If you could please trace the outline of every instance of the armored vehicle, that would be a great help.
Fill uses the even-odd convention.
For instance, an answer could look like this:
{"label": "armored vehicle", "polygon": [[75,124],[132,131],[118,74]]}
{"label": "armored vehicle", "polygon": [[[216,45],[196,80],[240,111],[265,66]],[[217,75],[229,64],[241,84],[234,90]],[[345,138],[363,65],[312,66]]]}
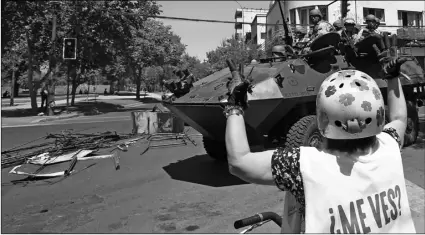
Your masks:
{"label": "armored vehicle", "polygon": [[[373,49],[373,45],[382,46],[376,38],[365,39],[359,46],[355,56],[340,46],[341,36],[337,33],[329,33],[316,39],[311,45],[311,52],[307,54],[289,56],[283,61],[277,62],[272,57],[265,63],[251,63],[243,67],[243,76],[252,77],[254,86],[252,94],[248,94],[249,106],[245,113],[245,118],[248,140],[252,151],[260,150],[264,148],[280,146],[316,146],[322,141],[322,137],[318,130],[316,122],[315,103],[319,87],[325,78],[335,72],[346,69],[355,69],[365,72],[375,79],[381,89],[385,98],[387,84],[383,77],[382,67],[379,63],[376,53]],[[206,152],[213,158],[217,160],[226,160],[225,135],[226,118],[223,114],[223,108],[227,100],[227,91],[226,84],[231,76],[230,70],[226,68],[202,79],[194,83],[194,87],[186,94],[163,104],[185,122],[203,135],[203,141]],[[424,70],[418,65],[417,59],[413,58],[401,66],[401,71],[404,75],[400,78],[406,98],[408,110],[408,126],[405,139],[405,145],[409,145],[415,142],[418,135],[419,124],[416,104],[417,94],[413,90],[425,91],[425,85]]]}

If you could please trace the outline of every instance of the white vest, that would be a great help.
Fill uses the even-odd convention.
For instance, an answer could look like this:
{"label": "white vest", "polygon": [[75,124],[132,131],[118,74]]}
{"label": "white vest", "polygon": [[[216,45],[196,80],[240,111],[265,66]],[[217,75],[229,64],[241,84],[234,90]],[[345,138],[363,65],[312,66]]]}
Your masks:
{"label": "white vest", "polygon": [[373,154],[366,156],[360,156],[356,162],[346,157],[340,157],[320,151],[311,147],[301,147],[301,153],[300,164],[304,187],[306,208],[305,227],[305,233],[416,233],[412,218],[408,201],[400,150],[396,141],[389,134],[382,133],[377,136],[380,147]]}

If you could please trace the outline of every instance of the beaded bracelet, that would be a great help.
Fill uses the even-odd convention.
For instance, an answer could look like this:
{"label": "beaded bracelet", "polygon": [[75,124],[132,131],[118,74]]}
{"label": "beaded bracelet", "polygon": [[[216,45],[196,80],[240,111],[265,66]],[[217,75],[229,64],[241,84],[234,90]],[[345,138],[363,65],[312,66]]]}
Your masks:
{"label": "beaded bracelet", "polygon": [[243,107],[231,105],[227,105],[224,110],[223,113],[225,115],[226,119],[230,116],[233,115],[239,115],[237,116],[242,115],[243,117],[244,113],[244,112],[242,108]]}

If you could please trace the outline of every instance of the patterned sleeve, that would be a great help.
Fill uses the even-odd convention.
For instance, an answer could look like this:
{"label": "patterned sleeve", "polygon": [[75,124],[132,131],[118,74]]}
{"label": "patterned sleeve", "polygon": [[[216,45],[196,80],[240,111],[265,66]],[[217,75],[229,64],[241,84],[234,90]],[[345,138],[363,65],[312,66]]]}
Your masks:
{"label": "patterned sleeve", "polygon": [[300,167],[300,148],[298,147],[296,148],[278,148],[274,153],[272,157],[272,171],[273,177],[278,188],[284,191],[288,191],[292,193],[300,204],[304,207],[305,205],[304,193],[303,182]]}
{"label": "patterned sleeve", "polygon": [[332,25],[328,23],[320,23],[320,26],[319,24],[318,29],[317,36],[320,36],[328,33],[334,31]]}
{"label": "patterned sleeve", "polygon": [[382,131],[388,134],[396,140],[399,146],[399,147],[401,151],[403,145],[402,144],[399,136],[397,132],[394,128],[387,128]]}

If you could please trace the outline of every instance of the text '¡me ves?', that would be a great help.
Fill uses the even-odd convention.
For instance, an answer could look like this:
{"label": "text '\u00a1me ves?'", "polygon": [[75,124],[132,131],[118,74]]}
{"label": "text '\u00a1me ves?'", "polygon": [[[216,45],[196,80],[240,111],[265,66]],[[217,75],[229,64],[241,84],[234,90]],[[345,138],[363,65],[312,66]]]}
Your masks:
{"label": "text '\u00a1me ves?'", "polygon": [[[400,188],[397,184],[394,189],[391,188],[385,191],[383,191],[372,196],[369,196],[365,199],[360,199],[350,202],[349,212],[345,211],[341,205],[338,205],[336,210],[329,208],[330,218],[331,222],[330,229],[330,234],[353,233],[370,233],[371,231],[369,225],[365,223],[369,216],[373,216],[375,222],[378,228],[381,228],[386,225],[395,220],[402,215],[400,202],[401,200],[401,192]],[[336,220],[340,220],[341,228],[335,228]],[[367,212],[371,210],[371,213]],[[369,209],[364,207],[369,207]],[[380,216],[383,215],[383,218]]]}

